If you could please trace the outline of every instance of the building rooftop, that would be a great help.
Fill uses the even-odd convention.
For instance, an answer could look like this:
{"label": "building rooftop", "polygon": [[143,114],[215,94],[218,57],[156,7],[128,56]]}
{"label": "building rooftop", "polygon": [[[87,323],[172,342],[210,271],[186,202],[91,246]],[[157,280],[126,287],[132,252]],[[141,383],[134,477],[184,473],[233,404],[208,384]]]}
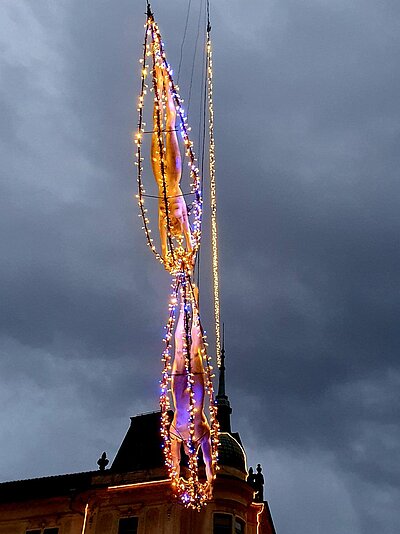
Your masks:
{"label": "building rooftop", "polygon": [[[0,483],[0,503],[22,501],[31,498],[45,498],[57,496],[68,496],[95,488],[106,487],[117,477],[127,473],[136,474],[135,479],[140,480],[152,480],[169,478],[165,467],[160,430],[160,411],[131,417],[131,423],[112,464],[110,469],[60,475]],[[241,444],[239,435],[235,433],[222,432],[219,436],[220,440],[218,465],[237,470],[246,475],[246,463],[245,454]]]}

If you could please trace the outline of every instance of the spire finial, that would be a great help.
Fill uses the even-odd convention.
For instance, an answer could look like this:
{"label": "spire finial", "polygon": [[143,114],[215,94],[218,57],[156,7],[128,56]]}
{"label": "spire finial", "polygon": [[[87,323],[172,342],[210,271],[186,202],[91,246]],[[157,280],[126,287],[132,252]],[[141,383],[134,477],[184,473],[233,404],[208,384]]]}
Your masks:
{"label": "spire finial", "polygon": [[225,389],[225,338],[224,331],[225,333],[224,323],[222,323],[222,340],[221,359],[221,363],[219,371],[219,376],[218,393],[217,398],[220,397],[224,397],[226,396]]}
{"label": "spire finial", "polygon": [[150,2],[147,0],[147,17],[150,19],[154,19],[154,18],[151,8]]}
{"label": "spire finial", "polygon": [[106,467],[107,466],[109,462],[106,452],[103,452],[103,453],[97,462],[100,471],[105,471]]}
{"label": "spire finial", "polygon": [[228,397],[226,394],[225,383],[225,338],[224,331],[225,333],[224,323],[222,323],[222,339],[221,360],[221,364],[219,370],[218,393],[216,397],[216,404],[218,408],[217,416],[220,427],[220,432],[231,432],[231,425],[230,416],[232,411]]}

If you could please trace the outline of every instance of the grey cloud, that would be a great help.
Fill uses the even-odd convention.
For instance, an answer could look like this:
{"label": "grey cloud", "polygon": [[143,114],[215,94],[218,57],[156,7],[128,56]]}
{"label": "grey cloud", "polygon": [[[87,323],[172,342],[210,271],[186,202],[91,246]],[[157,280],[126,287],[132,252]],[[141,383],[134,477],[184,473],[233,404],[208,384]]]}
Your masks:
{"label": "grey cloud", "polygon": [[[253,463],[262,460],[268,480],[268,494],[278,531],[297,532],[299,524],[314,532],[392,532],[398,518],[398,416],[393,407],[398,404],[399,228],[398,204],[399,68],[398,5],[394,2],[253,2],[250,7],[237,0],[212,2],[222,309],[227,334],[228,388],[234,409],[234,426],[240,431]],[[0,39],[2,83],[0,88],[2,177],[0,222],[2,231],[1,375],[12,385],[3,389],[9,412],[2,416],[2,443],[15,458],[14,471],[3,461],[3,478],[91,468],[103,448],[115,453],[131,414],[156,407],[159,371],[169,280],[147,251],[137,217],[131,133],[136,127],[136,101],[145,3],[119,2],[71,2],[50,7],[46,2],[4,2],[1,7],[4,30]],[[186,13],[186,2],[152,2],[176,73]],[[200,3],[193,3],[179,84],[187,100]],[[206,226],[201,273],[202,313],[212,341],[212,311]],[[190,106],[197,138],[200,98],[198,49]],[[15,420],[26,420],[32,432],[41,430],[29,447]],[[62,436],[48,458],[40,458],[52,436]],[[28,417],[30,403],[36,407]]]}

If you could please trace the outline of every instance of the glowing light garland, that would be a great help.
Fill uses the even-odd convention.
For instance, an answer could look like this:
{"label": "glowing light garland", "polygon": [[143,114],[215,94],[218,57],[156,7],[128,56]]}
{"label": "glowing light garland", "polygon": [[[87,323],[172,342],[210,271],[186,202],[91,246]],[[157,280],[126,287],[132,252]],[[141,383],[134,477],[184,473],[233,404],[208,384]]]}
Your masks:
{"label": "glowing light garland", "polygon": [[[162,356],[164,367],[162,372],[160,401],[161,411],[161,434],[164,446],[164,455],[174,491],[177,496],[186,506],[198,509],[208,501],[207,491],[208,487],[207,483],[200,483],[198,475],[198,463],[197,450],[193,445],[195,430],[194,424],[195,402],[193,387],[194,383],[193,375],[190,368],[189,309],[191,305],[198,319],[203,345],[201,357],[205,363],[205,389],[209,399],[211,456],[212,470],[215,474],[218,468],[217,462],[218,458],[218,446],[219,442],[218,435],[219,427],[217,419],[217,409],[214,399],[214,394],[212,380],[213,376],[212,371],[211,359],[206,350],[208,346],[205,333],[201,324],[200,318],[192,283],[187,273],[181,273],[174,278],[171,285],[172,289],[169,306],[169,317],[166,327],[166,333],[164,338],[165,346]],[[184,315],[185,333],[183,347],[185,358],[185,370],[188,378],[189,400],[188,426],[189,430],[189,437],[187,444],[189,451],[189,476],[188,481],[180,477],[173,461],[171,446],[171,439],[169,430],[170,424],[170,417],[169,412],[171,405],[169,396],[172,370],[172,356],[171,351],[173,334],[176,317],[176,308],[178,301],[178,296],[180,287],[182,292],[184,301]]]}
{"label": "glowing light garland", "polygon": [[83,524],[82,527],[81,534],[85,534],[86,528],[87,519],[89,508],[89,503],[87,503],[85,507],[84,516]]}
{"label": "glowing light garland", "polygon": [[214,309],[215,331],[216,353],[217,365],[221,368],[221,343],[220,320],[219,278],[218,261],[218,243],[217,220],[216,185],[215,176],[215,153],[214,130],[213,88],[213,75],[212,48],[210,32],[210,24],[208,24],[207,31],[207,40],[206,44],[207,50],[207,79],[209,114],[209,142],[210,140],[209,150],[210,189],[211,217],[212,264],[213,278]]}
{"label": "glowing light garland", "polygon": [[260,509],[257,513],[257,534],[261,534],[261,530],[262,526],[261,521],[261,516],[264,510],[264,503],[260,504]]}
{"label": "glowing light garland", "polygon": [[[218,432],[217,409],[214,399],[211,358],[208,354],[206,336],[201,324],[199,312],[191,279],[191,272],[201,240],[201,227],[202,209],[201,182],[192,143],[188,134],[190,130],[178,90],[172,79],[172,70],[167,61],[164,47],[158,27],[148,6],[148,17],[146,21],[141,74],[141,86],[138,108],[138,129],[134,140],[137,147],[136,156],[138,191],[137,197],[147,243],[155,256],[173,276],[168,319],[164,339],[165,347],[162,355],[163,371],[160,383],[161,431],[165,459],[174,492],[185,506],[200,509],[209,499],[209,484],[200,482],[198,474],[198,447],[194,447],[196,402],[194,392],[194,376],[191,370],[190,351],[191,353],[190,322],[196,319],[190,317],[190,308],[196,316],[202,339],[201,359],[205,364],[205,391],[209,401],[211,457],[211,466],[214,477],[218,467]],[[192,225],[192,251],[186,251],[183,246],[182,239],[173,238],[168,203],[168,192],[165,167],[165,149],[163,136],[165,100],[158,90],[156,67],[160,67],[167,76],[175,108],[179,117],[180,130],[190,171],[191,191],[195,197],[192,203],[193,220]],[[151,236],[150,222],[144,204],[145,190],[142,179],[143,175],[143,167],[142,144],[145,133],[143,115],[145,97],[149,88],[146,82],[149,71],[147,57],[152,57],[152,82],[154,94],[154,120],[157,139],[160,169],[162,177],[162,197],[165,207],[168,251],[165,258],[158,252]],[[173,461],[170,431],[170,415],[171,403],[169,395],[171,391],[172,357],[172,340],[176,317],[179,289],[182,293],[184,304],[184,330],[183,349],[189,394],[188,423],[189,437],[186,444],[189,451],[189,475],[187,481],[179,476],[178,470]],[[212,85],[209,85],[209,100],[212,113]],[[210,167],[214,167],[214,155],[210,155]],[[207,49],[207,57],[211,57],[211,49]],[[212,125],[209,138],[213,140]]]}
{"label": "glowing light garland", "polygon": [[[149,16],[145,25],[145,37],[143,51],[143,56],[140,61],[142,65],[141,74],[141,87],[138,108],[138,128],[134,141],[137,146],[136,157],[138,192],[137,198],[143,223],[143,229],[145,233],[148,245],[156,257],[165,267],[172,274],[182,271],[182,263],[189,267],[193,264],[200,245],[201,235],[202,199],[201,192],[201,181],[192,142],[187,134],[190,130],[177,86],[173,83],[172,70],[168,63],[164,49],[164,45],[157,25],[154,20],[153,16]],[[179,242],[174,247],[169,217],[168,194],[166,181],[164,156],[165,152],[160,106],[161,100],[157,87],[155,68],[160,65],[167,74],[174,104],[179,118],[179,125],[181,134],[185,147],[185,153],[190,171],[191,185],[191,192],[195,195],[190,212],[193,213],[192,252],[186,251]],[[146,192],[142,181],[143,171],[142,143],[145,133],[143,115],[145,96],[149,88],[146,82],[149,72],[147,62],[148,56],[152,57],[153,69],[154,104],[156,111],[156,118],[157,126],[156,131],[160,157],[160,167],[163,185],[163,198],[166,210],[167,228],[167,236],[169,251],[165,259],[157,250],[151,235],[150,223],[144,203]]]}

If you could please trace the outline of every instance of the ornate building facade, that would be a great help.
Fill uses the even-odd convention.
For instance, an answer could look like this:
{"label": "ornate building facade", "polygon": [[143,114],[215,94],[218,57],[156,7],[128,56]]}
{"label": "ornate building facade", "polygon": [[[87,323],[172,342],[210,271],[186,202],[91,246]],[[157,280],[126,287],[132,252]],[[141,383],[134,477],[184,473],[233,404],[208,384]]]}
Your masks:
{"label": "ornate building facade", "polygon": [[245,452],[239,434],[231,431],[231,407],[225,392],[225,369],[222,365],[217,399],[220,428],[219,469],[215,483],[213,499],[200,512],[185,508],[174,497],[164,464],[160,434],[160,411],[132,417],[130,426],[110,468],[106,469],[105,453],[99,461],[100,470],[72,474],[0,483],[0,534],[276,534],[267,501],[263,500],[263,481],[260,465],[256,476],[247,468]]}

